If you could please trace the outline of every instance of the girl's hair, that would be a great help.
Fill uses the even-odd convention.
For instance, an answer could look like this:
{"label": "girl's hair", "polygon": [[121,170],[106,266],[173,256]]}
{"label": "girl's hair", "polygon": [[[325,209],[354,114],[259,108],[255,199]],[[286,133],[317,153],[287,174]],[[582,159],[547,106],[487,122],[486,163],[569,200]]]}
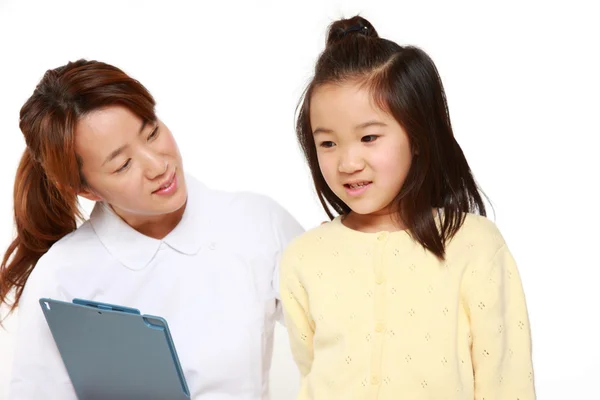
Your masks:
{"label": "girl's hair", "polygon": [[[357,16],[350,19],[339,20],[330,25],[325,49],[321,54],[316,64],[313,78],[304,93],[299,106],[296,127],[297,136],[310,168],[319,200],[330,218],[334,217],[330,207],[340,215],[347,215],[351,210],[327,185],[319,167],[310,118],[311,98],[316,88],[326,84],[357,83],[368,89],[377,105],[391,114],[407,133],[412,148],[413,160],[406,179],[394,202],[398,215],[406,225],[413,238],[442,260],[445,255],[445,246],[464,223],[465,213],[472,212],[486,216],[485,206],[467,161],[453,134],[444,89],[436,67],[431,59],[424,51],[412,46],[401,46],[391,41],[379,37],[374,27],[364,18]],[[438,230],[431,208],[442,209],[442,223]]]}
{"label": "girl's hair", "polygon": [[79,60],[46,72],[31,96],[21,108],[19,125],[25,139],[26,147],[17,170],[14,187],[14,216],[16,227],[16,237],[6,251],[0,267],[0,304],[8,303],[8,294],[15,288],[15,297],[9,311],[16,309],[27,280],[40,257],[57,241],[76,229],[78,221],[82,220],[77,197],[81,189],[87,186],[81,171],[82,163],[75,151],[75,126],[81,117],[92,111],[111,106],[124,106],[145,121],[156,121],[155,101],[145,87],[116,67],[97,61]]}

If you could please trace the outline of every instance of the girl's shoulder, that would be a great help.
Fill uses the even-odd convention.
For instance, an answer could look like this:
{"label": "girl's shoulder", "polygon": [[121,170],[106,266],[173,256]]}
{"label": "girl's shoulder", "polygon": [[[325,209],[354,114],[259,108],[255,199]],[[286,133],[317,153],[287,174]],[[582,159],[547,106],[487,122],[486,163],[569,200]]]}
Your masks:
{"label": "girl's shoulder", "polygon": [[484,258],[488,258],[494,255],[500,249],[506,245],[505,240],[496,223],[488,218],[477,214],[466,213],[463,224],[448,244],[446,250],[451,258],[453,254],[456,256],[463,256],[468,255],[472,257],[478,256]]}
{"label": "girl's shoulder", "polygon": [[316,248],[319,248],[323,246],[339,240],[342,240],[340,235],[343,234],[343,229],[341,229],[341,223],[339,223],[339,216],[333,220],[308,229],[304,232],[293,239],[289,244],[285,252],[300,252]]}
{"label": "girl's shoulder", "polygon": [[463,224],[455,236],[468,239],[496,243],[503,243],[504,239],[496,223],[485,216],[466,212]]}

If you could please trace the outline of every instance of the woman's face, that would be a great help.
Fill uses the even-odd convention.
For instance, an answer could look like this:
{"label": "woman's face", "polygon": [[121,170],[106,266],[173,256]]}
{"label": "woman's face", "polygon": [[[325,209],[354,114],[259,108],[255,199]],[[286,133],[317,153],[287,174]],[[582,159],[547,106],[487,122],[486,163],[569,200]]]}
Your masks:
{"label": "woman's face", "polygon": [[103,200],[110,204],[117,214],[132,225],[138,221],[179,211],[186,203],[187,193],[181,156],[176,143],[169,129],[159,120],[155,122],[146,122],[126,108],[119,106],[111,106],[104,109],[94,111],[81,118],[76,125],[76,151],[82,162],[82,173],[86,180],[88,187],[80,195],[94,201]]}

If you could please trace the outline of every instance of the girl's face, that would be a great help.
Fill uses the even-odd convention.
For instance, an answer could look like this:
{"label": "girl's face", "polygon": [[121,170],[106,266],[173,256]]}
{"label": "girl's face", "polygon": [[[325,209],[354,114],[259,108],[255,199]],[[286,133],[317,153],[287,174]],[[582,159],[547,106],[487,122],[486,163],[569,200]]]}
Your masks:
{"label": "girl's face", "polygon": [[391,203],[400,191],[411,165],[412,155],[409,139],[403,128],[392,116],[374,104],[371,93],[356,83],[349,82],[344,84],[328,84],[318,87],[312,95],[310,106],[310,119],[321,172],[332,191],[355,213],[366,216],[376,216],[392,214]]}
{"label": "girl's face", "polygon": [[103,200],[109,203],[118,215],[131,225],[140,224],[149,218],[161,216],[181,210],[187,200],[187,193],[181,156],[176,143],[169,129],[161,121],[145,123],[137,116],[125,107],[113,106],[92,112],[83,117],[76,125],[76,151],[82,162],[82,172],[89,186],[81,195],[92,200]]}

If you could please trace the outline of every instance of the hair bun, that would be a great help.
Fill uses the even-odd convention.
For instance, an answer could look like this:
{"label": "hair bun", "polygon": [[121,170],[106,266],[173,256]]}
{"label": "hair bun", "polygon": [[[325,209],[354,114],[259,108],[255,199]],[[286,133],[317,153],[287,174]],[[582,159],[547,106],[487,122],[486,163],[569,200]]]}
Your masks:
{"label": "hair bun", "polygon": [[359,16],[356,16],[349,19],[341,19],[334,22],[330,25],[327,37],[327,46],[330,46],[352,36],[358,35],[377,38],[379,37],[377,32],[371,23],[366,19]]}

